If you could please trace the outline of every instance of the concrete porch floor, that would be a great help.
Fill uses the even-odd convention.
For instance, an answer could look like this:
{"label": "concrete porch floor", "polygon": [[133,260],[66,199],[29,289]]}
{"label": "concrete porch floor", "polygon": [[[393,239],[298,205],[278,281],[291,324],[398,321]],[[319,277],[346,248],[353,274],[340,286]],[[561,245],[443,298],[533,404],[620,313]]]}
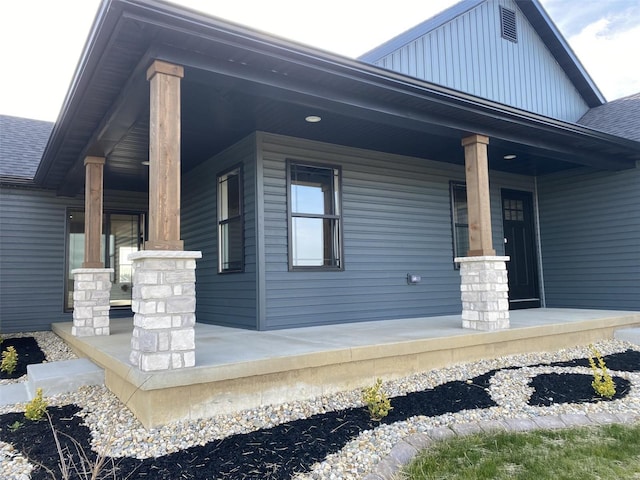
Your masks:
{"label": "concrete porch floor", "polygon": [[640,312],[563,309],[533,309],[511,311],[511,329],[490,332],[463,330],[459,315],[356,323],[260,332],[196,323],[196,367],[159,373],[144,373],[129,364],[132,319],[111,320],[111,336],[72,337],[70,323],[53,324],[52,329],[80,356],[89,358],[105,369],[105,385],[133,411],[146,428],[178,420],[204,418],[263,405],[305,399],[369,385],[378,377],[390,379],[464,362],[526,352],[549,351],[611,338],[617,329],[640,325]]}

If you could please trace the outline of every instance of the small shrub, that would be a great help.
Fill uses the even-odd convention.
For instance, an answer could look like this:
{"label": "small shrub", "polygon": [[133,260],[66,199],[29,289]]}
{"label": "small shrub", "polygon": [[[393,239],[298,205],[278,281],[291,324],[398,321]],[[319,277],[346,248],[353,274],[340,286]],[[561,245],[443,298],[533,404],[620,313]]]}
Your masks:
{"label": "small shrub", "polygon": [[11,432],[15,432],[23,426],[23,423],[19,421],[15,421],[15,422],[8,426],[8,427]]}
{"label": "small shrub", "polygon": [[[589,356],[589,363],[591,367],[594,379],[592,383],[595,392],[601,397],[612,398],[616,392],[616,388],[612,378],[608,372],[605,362],[600,353],[593,345],[589,345],[593,353],[593,356]],[[595,361],[593,357],[595,355]]]}
{"label": "small shrub", "polygon": [[17,365],[18,359],[18,354],[14,346],[9,346],[6,350],[1,353],[2,359],[0,366],[0,371],[5,372],[10,375],[15,371]]}
{"label": "small shrub", "polygon": [[382,381],[379,377],[373,386],[364,388],[362,391],[362,400],[367,407],[372,420],[378,421],[387,416],[390,410],[392,410],[390,401],[386,394],[382,389]]}
{"label": "small shrub", "polygon": [[25,417],[32,421],[38,421],[42,419],[46,413],[48,404],[43,398],[43,393],[42,388],[37,388],[36,395],[33,400],[28,403],[25,408]]}

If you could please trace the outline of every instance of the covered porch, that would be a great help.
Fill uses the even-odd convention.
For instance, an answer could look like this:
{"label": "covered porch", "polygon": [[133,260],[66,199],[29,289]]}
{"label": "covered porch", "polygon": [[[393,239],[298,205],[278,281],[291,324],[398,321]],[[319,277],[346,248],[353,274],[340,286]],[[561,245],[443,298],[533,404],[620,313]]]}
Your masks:
{"label": "covered porch", "polygon": [[529,352],[550,351],[612,338],[616,330],[640,325],[640,312],[573,309],[530,309],[511,312],[511,327],[507,330],[485,332],[461,329],[461,315],[354,323],[261,332],[210,325],[195,324],[195,346],[196,364],[194,368],[153,373],[140,371],[129,363],[130,342],[133,325],[130,319],[112,320],[110,336],[75,337],[71,333],[72,323],[53,324],[53,330],[66,341],[78,355],[89,358],[105,369],[105,381],[108,388],[126,404],[147,428],[183,419],[196,419],[265,405],[310,398],[369,385],[378,377],[388,380],[464,362]]}
{"label": "covered porch", "polygon": [[[515,289],[507,284],[506,263],[519,266],[506,231],[527,218],[528,263],[521,268],[533,289],[518,300],[544,306],[544,285],[537,202],[538,176],[588,167],[596,171],[615,172],[636,168],[638,145],[590,129],[531,114],[359,62],[304,47],[164,3],[115,0],[99,14],[35,180],[63,196],[84,195],[83,262],[73,273],[73,322],[53,326],[76,350],[106,368],[107,385],[148,426],[360,386],[379,376],[388,378],[462,361],[542,348],[556,348],[610,337],[617,328],[639,323],[639,315],[543,310],[508,314]],[[129,265],[103,252],[106,191],[116,200],[136,192],[146,198],[146,211],[129,212],[139,226],[124,249]],[[320,252],[311,265],[292,261],[295,220],[300,218],[323,224],[322,234],[312,237]],[[117,277],[130,295],[133,324],[112,318],[111,284]],[[299,187],[322,192],[320,210],[299,211],[292,208],[291,193]],[[301,167],[308,177],[292,179],[292,167]],[[526,192],[524,200],[508,197],[513,189]],[[453,219],[458,202],[465,219]],[[589,263],[593,255],[582,255],[577,264]],[[564,212],[563,203],[549,210]],[[582,205],[580,215],[591,215]]]}

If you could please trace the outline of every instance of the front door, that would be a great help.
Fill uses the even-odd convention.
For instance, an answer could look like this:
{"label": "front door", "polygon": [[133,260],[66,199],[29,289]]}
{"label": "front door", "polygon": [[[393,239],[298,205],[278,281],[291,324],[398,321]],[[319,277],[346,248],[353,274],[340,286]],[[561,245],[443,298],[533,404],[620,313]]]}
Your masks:
{"label": "front door", "polygon": [[509,301],[510,309],[535,308],[540,306],[537,269],[537,264],[534,229],[532,193],[527,192],[502,189],[502,205],[505,251],[505,255],[509,256],[510,260],[507,264],[509,287]]}

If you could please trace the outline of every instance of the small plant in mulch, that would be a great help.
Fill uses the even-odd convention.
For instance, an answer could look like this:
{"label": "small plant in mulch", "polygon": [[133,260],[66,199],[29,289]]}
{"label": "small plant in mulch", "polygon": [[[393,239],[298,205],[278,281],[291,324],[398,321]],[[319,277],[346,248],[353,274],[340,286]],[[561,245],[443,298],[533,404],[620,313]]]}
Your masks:
{"label": "small plant in mulch", "polygon": [[362,399],[368,409],[371,419],[375,421],[379,421],[383,418],[387,416],[392,409],[390,401],[387,395],[382,388],[382,381],[379,377],[373,386],[367,387],[362,390]]}
{"label": "small plant in mulch", "polygon": [[[281,480],[302,472],[309,472],[314,464],[339,451],[362,432],[379,426],[370,417],[367,407],[356,407],[317,414],[310,417],[286,422],[272,427],[229,436],[160,456],[142,460],[131,457],[117,458],[105,457],[106,467],[101,478],[151,478],[161,480],[211,478],[242,480]],[[88,457],[95,472],[100,470],[91,447],[91,432],[78,415],[80,407],[69,405],[61,407],[52,406],[46,411],[51,422],[27,422],[15,431],[9,428],[15,421],[24,421],[23,413],[9,413],[0,415],[0,440],[11,444],[37,467],[31,472],[34,480],[57,478],[64,480],[64,476],[48,474],[60,470],[61,463],[70,467],[68,471],[74,472],[74,466],[88,465],[84,459]],[[406,420],[417,415],[432,417],[468,410],[483,409],[498,406],[489,394],[491,378],[501,369],[495,369],[465,381],[454,380],[424,390],[407,393],[393,398],[393,409],[380,423],[389,424]],[[554,374],[536,376],[533,381],[541,383],[533,385],[537,395],[553,403],[577,403],[601,401],[593,391],[591,374]],[[608,367],[615,371],[640,372],[640,351],[628,351],[605,356]],[[613,399],[625,397],[631,389],[630,381],[615,376],[617,391]],[[545,364],[555,367],[588,367],[588,358]],[[66,452],[64,462],[60,456],[60,451]]]}
{"label": "small plant in mulch", "polygon": [[2,345],[3,349],[8,350],[11,346],[17,353],[17,362],[14,371],[10,373],[0,368],[0,379],[17,379],[23,376],[27,373],[27,366],[31,364],[38,364],[44,362],[46,358],[44,353],[41,349],[34,337],[16,337],[4,338]]}
{"label": "small plant in mulch", "polygon": [[14,346],[10,346],[5,350],[1,352],[2,359],[0,365],[0,371],[4,372],[10,375],[15,371],[18,361],[18,354]]}
{"label": "small plant in mulch", "polygon": [[9,425],[8,427],[11,432],[15,432],[21,428],[24,424],[24,423],[19,421],[15,421],[15,422]]}
{"label": "small plant in mulch", "polygon": [[25,408],[25,417],[29,420],[34,421],[38,421],[43,418],[47,411],[48,402],[43,399],[43,391],[41,387],[36,390],[36,396],[28,403]]}
{"label": "small plant in mulch", "polygon": [[616,387],[612,378],[607,369],[604,359],[598,350],[593,345],[589,345],[594,356],[589,355],[589,362],[594,379],[592,383],[593,390],[600,396],[610,399],[616,394]]}

